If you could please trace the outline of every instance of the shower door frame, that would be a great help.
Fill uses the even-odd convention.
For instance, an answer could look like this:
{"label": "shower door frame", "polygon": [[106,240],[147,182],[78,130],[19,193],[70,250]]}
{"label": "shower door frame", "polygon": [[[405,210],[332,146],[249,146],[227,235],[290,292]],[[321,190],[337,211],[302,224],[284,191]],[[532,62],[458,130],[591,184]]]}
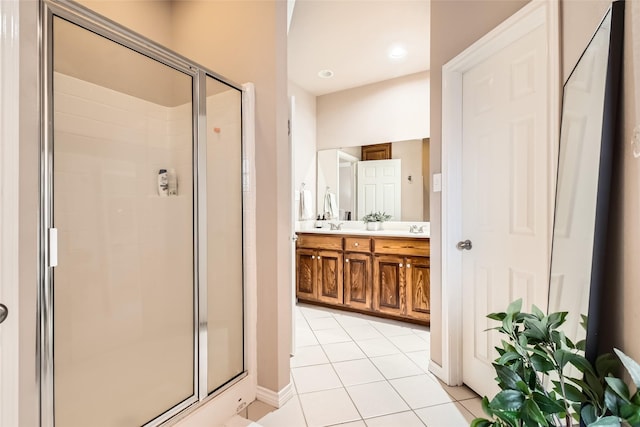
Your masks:
{"label": "shower door frame", "polygon": [[[230,416],[255,399],[257,386],[255,331],[256,307],[255,268],[255,230],[252,226],[255,200],[255,177],[253,172],[254,140],[253,114],[254,90],[251,84],[242,86],[105,18],[78,4],[67,0],[41,0],[39,23],[40,78],[41,88],[39,101],[41,114],[40,188],[39,267],[38,315],[39,319],[37,351],[40,397],[40,427],[54,427],[53,293],[53,261],[57,256],[57,245],[52,236],[53,222],[53,17],[59,17],[185,74],[192,78],[192,117],[193,241],[193,355],[193,395],[146,423],[144,427],[153,427],[165,423],[172,424],[181,420],[189,424],[184,418],[197,409],[202,408],[194,418],[224,413]],[[206,148],[206,77],[211,77],[239,91],[241,95],[241,140],[242,183],[243,289],[243,371],[213,392],[208,393],[207,380],[208,355],[207,350],[208,325],[207,310],[207,252],[206,223],[207,219]]]}

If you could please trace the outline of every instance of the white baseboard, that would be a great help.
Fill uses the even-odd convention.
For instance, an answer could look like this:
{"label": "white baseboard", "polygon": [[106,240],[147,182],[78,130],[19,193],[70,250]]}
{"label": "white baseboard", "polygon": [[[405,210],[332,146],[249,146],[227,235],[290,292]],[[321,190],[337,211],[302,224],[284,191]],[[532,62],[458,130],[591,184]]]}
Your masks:
{"label": "white baseboard", "polygon": [[292,383],[288,383],[283,389],[278,392],[273,391],[269,389],[259,386],[257,386],[256,399],[262,402],[277,408],[281,407],[289,400],[294,396],[294,391]]}

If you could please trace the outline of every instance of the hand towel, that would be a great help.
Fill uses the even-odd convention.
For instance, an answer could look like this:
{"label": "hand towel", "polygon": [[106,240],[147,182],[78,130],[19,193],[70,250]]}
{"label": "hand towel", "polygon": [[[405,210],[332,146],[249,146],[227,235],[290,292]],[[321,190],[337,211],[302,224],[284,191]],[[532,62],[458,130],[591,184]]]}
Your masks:
{"label": "hand towel", "polygon": [[338,209],[336,195],[328,191],[325,196],[324,208],[325,216],[329,218],[326,219],[338,219]]}
{"label": "hand towel", "polygon": [[300,193],[300,219],[303,220],[314,219],[312,208],[312,195],[310,190],[302,190]]}

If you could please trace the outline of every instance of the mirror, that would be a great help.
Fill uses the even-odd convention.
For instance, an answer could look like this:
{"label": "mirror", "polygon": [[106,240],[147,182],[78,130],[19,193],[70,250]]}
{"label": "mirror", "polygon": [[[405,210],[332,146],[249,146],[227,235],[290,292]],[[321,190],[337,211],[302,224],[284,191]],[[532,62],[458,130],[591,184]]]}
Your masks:
{"label": "mirror", "polygon": [[[614,141],[622,54],[623,2],[614,2],[590,42],[564,86],[555,212],[550,280],[549,312],[564,311],[570,312],[563,329],[570,339],[577,341],[586,337],[586,357],[593,362],[597,354],[598,316],[600,295],[604,282],[605,239],[609,202],[612,147]],[[580,314],[588,314],[587,334],[580,325]]]}
{"label": "mirror", "polygon": [[[381,210],[389,213],[400,212],[392,221],[429,221],[429,138],[392,142],[392,160],[400,159],[398,183],[399,193],[399,208],[394,209],[386,204],[381,205],[386,207],[374,209],[363,201],[367,198],[361,178],[358,186],[358,161],[363,174],[363,166],[373,166],[375,161],[360,162],[362,146],[346,147],[339,147],[317,151],[317,199],[318,213],[322,214],[327,192],[335,194],[338,206],[339,220],[349,219],[349,211],[351,220],[359,220],[371,210]],[[381,166],[388,170],[394,165]]]}

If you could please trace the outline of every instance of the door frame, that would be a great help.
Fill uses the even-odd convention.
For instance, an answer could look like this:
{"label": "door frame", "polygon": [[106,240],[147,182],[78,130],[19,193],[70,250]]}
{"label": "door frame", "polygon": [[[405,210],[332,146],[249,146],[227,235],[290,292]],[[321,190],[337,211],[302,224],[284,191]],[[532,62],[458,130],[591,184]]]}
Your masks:
{"label": "door frame", "polygon": [[[533,0],[442,67],[442,74],[442,223],[441,255],[442,259],[442,366],[430,362],[430,370],[450,386],[463,384],[462,359],[462,254],[454,245],[462,239],[462,136],[463,74],[495,53],[539,26],[547,25],[548,79],[548,114],[549,172],[556,169],[559,135],[560,93],[561,84],[559,46],[559,4],[557,0]],[[552,219],[555,175],[550,173],[547,182],[550,201],[548,216]],[[549,221],[547,233],[551,236],[553,222]]]}
{"label": "door frame", "polygon": [[20,99],[18,82],[20,78],[19,67],[20,40],[18,28],[20,4],[18,0],[0,1],[0,19],[7,24],[6,31],[0,31],[0,237],[0,302],[8,307],[9,313],[7,318],[0,327],[0,403],[0,425],[18,425],[19,404],[18,400],[19,380],[19,249],[19,154],[20,150],[19,137],[19,109]]}

